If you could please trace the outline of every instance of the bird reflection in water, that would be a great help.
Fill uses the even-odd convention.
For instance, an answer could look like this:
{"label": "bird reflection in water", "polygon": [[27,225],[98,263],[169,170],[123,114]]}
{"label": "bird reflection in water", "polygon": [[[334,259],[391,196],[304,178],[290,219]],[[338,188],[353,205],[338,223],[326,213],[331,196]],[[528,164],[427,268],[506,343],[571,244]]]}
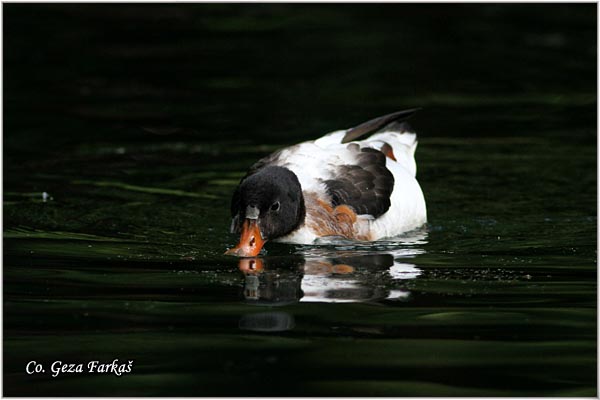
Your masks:
{"label": "bird reflection in water", "polygon": [[[245,278],[243,294],[246,303],[267,306],[283,306],[300,302],[317,302],[336,303],[394,301],[407,300],[410,296],[406,283],[410,280],[418,277],[422,271],[414,265],[404,261],[425,252],[417,246],[426,243],[424,232],[406,238],[402,243],[403,247],[399,248],[398,242],[378,242],[376,246],[372,244],[361,247],[353,243],[344,244],[337,241],[333,247],[308,246],[300,249],[300,254],[289,256],[276,256],[249,258],[244,258],[239,261],[239,268]],[[240,328],[247,330],[262,331],[280,331],[292,329],[294,325],[294,319],[291,314],[277,311],[245,315],[240,322]]]}
{"label": "bird reflection in water", "polygon": [[245,276],[244,297],[247,303],[275,306],[285,305],[297,302],[374,302],[380,300],[396,300],[408,298],[409,294],[401,281],[415,278],[422,273],[414,264],[397,262],[393,254],[376,254],[350,255],[342,253],[334,257],[323,258],[285,257],[249,258],[240,260],[239,268]]}
{"label": "bird reflection in water", "polygon": [[[240,260],[239,267],[245,276],[244,297],[248,303],[257,305],[280,306],[296,303],[301,294],[298,283],[301,279],[301,263],[299,259],[286,257],[269,259],[257,258],[245,258]],[[285,312],[274,311],[245,314],[239,321],[239,329],[261,332],[279,332],[293,329],[295,322],[293,315]],[[265,268],[266,264],[270,267]]]}

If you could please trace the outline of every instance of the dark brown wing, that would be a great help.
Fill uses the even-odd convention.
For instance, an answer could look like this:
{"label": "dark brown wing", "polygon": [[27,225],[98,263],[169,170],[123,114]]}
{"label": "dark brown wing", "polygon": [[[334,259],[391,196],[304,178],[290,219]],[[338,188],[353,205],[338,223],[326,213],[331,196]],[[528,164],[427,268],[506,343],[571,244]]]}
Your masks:
{"label": "dark brown wing", "polygon": [[333,171],[335,178],[323,181],[327,189],[327,193],[330,197],[333,206],[344,205],[352,207],[357,214],[369,214],[376,218],[386,212],[391,206],[390,198],[394,185],[394,178],[392,174],[386,167],[386,157],[381,151],[370,148],[359,149],[356,144],[354,148],[356,161],[351,165],[336,166]]}

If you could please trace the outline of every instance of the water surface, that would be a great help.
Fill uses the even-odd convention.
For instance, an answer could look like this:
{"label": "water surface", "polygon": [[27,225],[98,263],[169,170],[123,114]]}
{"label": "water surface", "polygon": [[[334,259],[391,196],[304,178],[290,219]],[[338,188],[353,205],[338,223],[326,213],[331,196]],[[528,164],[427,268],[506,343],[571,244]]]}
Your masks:
{"label": "water surface", "polygon": [[[6,4],[4,9],[4,395],[377,396],[596,396],[596,240],[596,14],[594,5],[271,5],[95,6]],[[375,244],[347,243],[305,246],[270,243],[261,258],[242,261],[222,254],[237,241],[229,232],[229,197],[249,165],[272,150],[399,109],[423,106],[412,122],[419,134],[418,177],[427,200],[429,223],[422,229]],[[92,374],[26,375],[26,363],[110,361],[135,360],[132,373],[122,376]]]}

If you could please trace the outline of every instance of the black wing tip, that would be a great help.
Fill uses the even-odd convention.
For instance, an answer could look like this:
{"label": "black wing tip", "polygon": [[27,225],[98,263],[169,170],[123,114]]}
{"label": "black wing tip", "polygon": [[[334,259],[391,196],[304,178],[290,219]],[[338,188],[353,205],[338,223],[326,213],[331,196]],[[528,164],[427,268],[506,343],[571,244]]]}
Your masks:
{"label": "black wing tip", "polygon": [[341,143],[347,143],[367,134],[373,133],[394,122],[398,123],[406,120],[413,116],[418,111],[422,109],[420,106],[416,108],[413,108],[399,111],[372,119],[348,130],[345,135]]}
{"label": "black wing tip", "polygon": [[392,121],[396,121],[401,118],[403,119],[407,119],[409,118],[417,112],[423,109],[421,108],[423,107],[414,107],[416,108],[407,109],[398,111],[385,115],[379,118],[392,117],[396,116]]}

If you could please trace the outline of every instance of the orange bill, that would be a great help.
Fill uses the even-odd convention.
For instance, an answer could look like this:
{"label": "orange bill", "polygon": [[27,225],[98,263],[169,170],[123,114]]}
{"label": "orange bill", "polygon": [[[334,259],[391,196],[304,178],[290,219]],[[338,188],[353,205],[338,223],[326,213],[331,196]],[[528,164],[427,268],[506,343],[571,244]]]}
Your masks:
{"label": "orange bill", "polygon": [[237,246],[225,252],[225,254],[241,257],[253,257],[259,254],[265,242],[262,238],[259,227],[256,219],[246,219],[242,226],[240,241]]}

